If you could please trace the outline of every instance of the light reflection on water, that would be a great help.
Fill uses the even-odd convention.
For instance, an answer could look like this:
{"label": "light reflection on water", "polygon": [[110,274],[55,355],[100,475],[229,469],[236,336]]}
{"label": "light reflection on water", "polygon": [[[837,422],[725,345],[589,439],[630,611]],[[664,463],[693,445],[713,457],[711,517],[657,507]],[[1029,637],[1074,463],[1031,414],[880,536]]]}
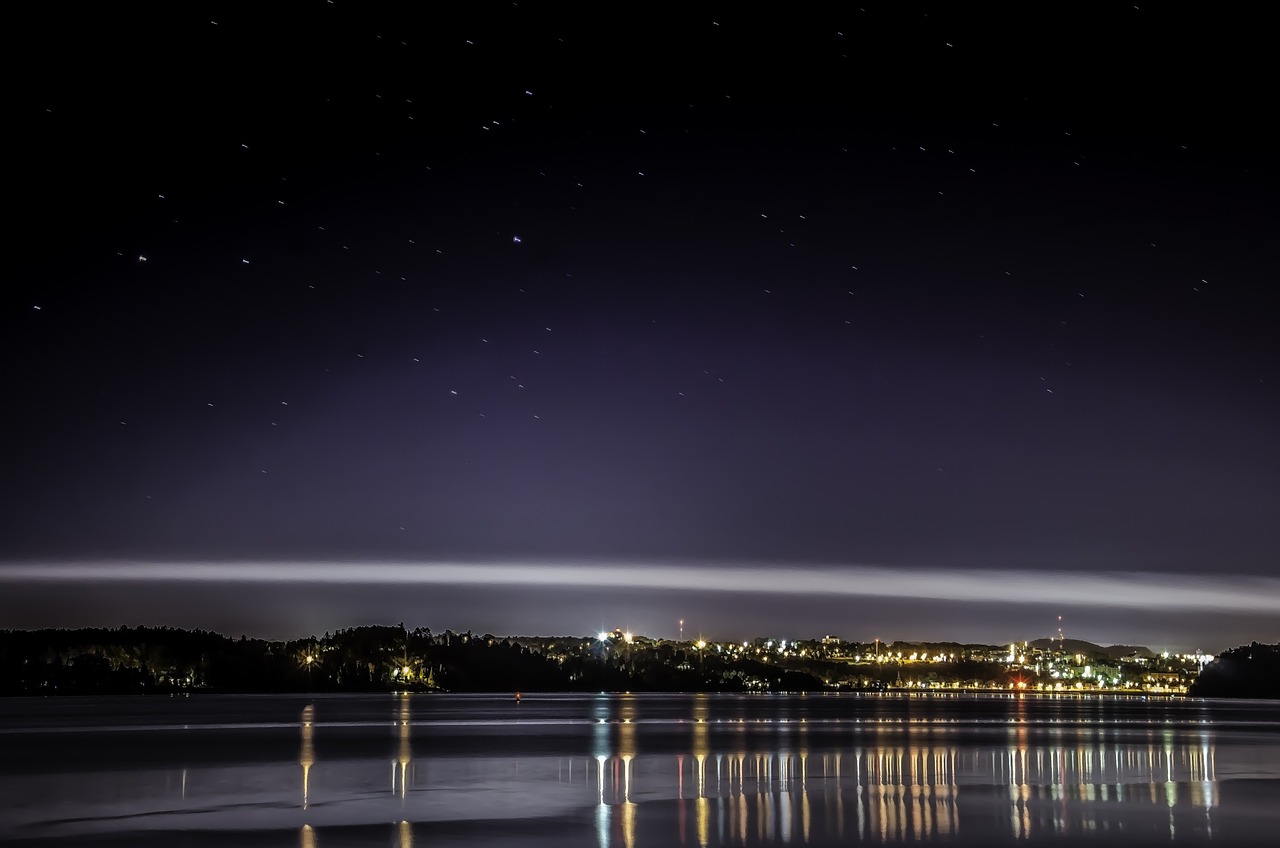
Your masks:
{"label": "light reflection on water", "polygon": [[[1099,720],[1090,705],[1062,710],[1031,699],[957,716],[926,703],[905,708],[905,699],[816,705],[796,699],[737,699],[712,696],[600,696],[462,705],[437,696],[405,695],[359,702],[373,713],[353,715],[344,702],[316,699],[293,714],[294,762],[285,765],[246,740],[228,757],[182,753],[172,767],[140,762],[115,763],[115,773],[75,765],[15,781],[0,773],[0,816],[21,810],[29,833],[68,835],[136,826],[150,831],[191,827],[222,831],[252,827],[292,831],[301,848],[325,848],[327,829],[345,826],[388,827],[395,846],[428,845],[441,824],[548,818],[582,823],[574,843],[610,848],[662,845],[832,844],[853,841],[1045,840],[1092,835],[1203,841],[1222,837],[1222,819],[1244,812],[1273,832],[1280,822],[1275,806],[1223,801],[1223,784],[1261,779],[1280,787],[1280,728],[1273,713],[1218,723],[1212,710],[1172,716],[1136,704],[1116,727]],[[214,745],[229,733],[204,730]]]}
{"label": "light reflection on water", "polygon": [[[808,843],[816,824],[824,833],[890,842],[957,836],[961,825],[956,802],[963,786],[1007,786],[1008,834],[1019,837],[1096,831],[1106,818],[1105,804],[1167,806],[1170,838],[1177,836],[1172,810],[1179,805],[1202,809],[1207,835],[1211,837],[1215,789],[1213,745],[1101,745],[1034,749],[1014,738],[1006,749],[964,756],[956,746],[910,743],[813,754],[807,749],[764,751],[739,749],[713,753],[706,743],[705,725],[694,725],[691,758],[675,754],[678,833],[684,836],[691,807],[698,845],[719,844],[744,844],[749,839]],[[635,803],[631,799],[630,749],[620,740],[614,755],[598,754],[596,830],[601,848],[612,845],[613,819],[619,816],[622,846],[634,846]],[[620,794],[618,783],[618,763],[624,776]],[[815,802],[823,814],[815,824]]]}
{"label": "light reflection on water", "polygon": [[[1192,807],[1204,812],[1204,834],[1212,839],[1216,751],[1210,731],[1202,731],[1197,742],[1178,742],[1170,729],[1145,744],[1083,740],[1070,745],[1032,743],[1023,701],[1004,746],[964,753],[957,745],[907,738],[903,744],[856,745],[847,750],[810,751],[806,744],[807,722],[798,722],[794,738],[783,727],[791,723],[785,716],[758,721],[779,726],[779,737],[770,751],[740,744],[713,750],[709,696],[692,696],[688,750],[652,757],[672,764],[677,833],[683,845],[692,816],[692,835],[699,846],[760,842],[809,843],[815,828],[830,836],[896,842],[958,837],[961,818],[956,804],[962,785],[1007,787],[1008,835],[1018,838],[1099,831],[1108,804],[1168,808],[1168,838],[1177,839],[1174,807]],[[557,782],[573,783],[575,767],[585,784],[594,768],[596,838],[600,848],[635,848],[638,804],[633,798],[633,767],[637,758],[638,698],[625,696],[594,699],[591,758],[557,758]],[[397,700],[398,747],[391,774],[391,794],[407,798],[407,769],[412,760],[410,695]],[[306,770],[313,760],[310,705],[303,715],[304,807]],[[413,845],[413,824],[402,819],[397,828],[398,846]],[[653,791],[662,793],[661,764],[654,762]],[[314,831],[304,824],[301,845],[314,846]],[[432,791],[430,780],[413,790]],[[815,824],[815,802],[823,814]]]}
{"label": "light reflection on water", "polygon": [[314,739],[314,705],[308,705],[303,709],[300,721],[301,727],[301,746],[299,761],[302,771],[302,807],[306,810],[309,800],[309,776],[311,767],[315,764]]}

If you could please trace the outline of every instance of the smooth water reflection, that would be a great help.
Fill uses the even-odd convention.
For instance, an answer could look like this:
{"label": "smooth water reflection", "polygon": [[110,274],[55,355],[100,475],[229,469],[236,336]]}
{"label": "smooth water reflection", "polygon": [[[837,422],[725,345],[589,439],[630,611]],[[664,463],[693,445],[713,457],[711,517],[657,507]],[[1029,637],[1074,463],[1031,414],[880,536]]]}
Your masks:
{"label": "smooth water reflection", "polygon": [[[1151,841],[1259,841],[1280,824],[1276,806],[1263,799],[1280,791],[1280,717],[1268,706],[1230,708],[1185,702],[1131,703],[1038,699],[947,701],[887,699],[690,696],[605,696],[508,699],[405,695],[388,698],[318,698],[295,709],[293,722],[272,722],[231,701],[194,722],[20,726],[0,739],[67,751],[61,760],[23,773],[7,761],[0,777],[0,814],[19,823],[15,836],[119,835],[122,842],[173,830],[296,832],[296,846],[322,848],[343,828],[369,828],[369,845],[437,845],[446,830],[461,845],[475,840],[472,828],[502,820],[548,822],[555,835],[512,837],[512,844],[576,844],[612,848],[651,845],[843,844],[852,841],[1019,841],[1102,835]],[[104,760],[76,753],[75,738],[122,745]],[[277,759],[275,741],[291,729],[294,754]],[[288,698],[249,704],[274,715]],[[146,757],[132,744],[138,738],[154,743]],[[170,764],[155,739],[169,740]]]}
{"label": "smooth water reflection", "polygon": [[301,748],[299,756],[299,761],[302,771],[302,805],[305,810],[308,806],[309,794],[309,778],[310,770],[315,761],[314,744],[314,705],[308,705],[302,710],[301,721]]}
{"label": "smooth water reflection", "polygon": [[[636,786],[633,768],[636,758],[634,706],[629,698],[597,702],[593,744],[597,777],[597,836],[601,848],[619,841],[627,848],[635,844],[635,792],[675,784],[677,835],[686,839],[690,814],[697,844],[745,844],[747,840],[809,843],[816,830],[827,837],[890,842],[957,837],[961,832],[960,792],[973,798],[970,815],[983,819],[983,833],[990,833],[991,808],[1004,807],[1008,821],[993,830],[1018,839],[1127,829],[1125,825],[1166,826],[1170,840],[1184,827],[1194,835],[1213,838],[1217,788],[1215,731],[1197,729],[1191,737],[1172,728],[1108,738],[1090,726],[1053,730],[1048,739],[1031,737],[1031,725],[1019,720],[1010,727],[1003,744],[948,741],[955,724],[909,723],[889,741],[870,741],[855,731],[854,744],[832,748],[829,734],[817,740],[807,719],[732,719],[713,747],[707,696],[695,696],[689,721],[687,753],[654,754],[652,759],[674,761],[675,777],[664,781],[656,764]],[[1274,760],[1276,739],[1271,738],[1273,779],[1279,763]],[[1192,820],[1178,814],[1193,811],[1200,817]],[[890,735],[877,726],[875,737]]]}
{"label": "smooth water reflection", "polygon": [[[691,805],[698,845],[725,844],[749,840],[809,843],[815,824],[825,833],[887,842],[957,836],[961,824],[956,802],[962,786],[1001,786],[1007,789],[1008,833],[1016,837],[1095,831],[1110,820],[1105,805],[1150,805],[1168,808],[1169,837],[1177,836],[1173,809],[1180,805],[1203,809],[1206,833],[1212,837],[1212,809],[1214,805],[1213,747],[1110,745],[1029,750],[1025,744],[983,753],[962,753],[957,746],[909,743],[831,752],[735,750],[713,753],[697,741],[706,732],[696,727],[692,761],[675,754],[679,836],[688,836],[686,822]],[[621,809],[621,843],[628,848],[635,844],[630,755],[598,755],[598,841],[603,848],[611,845],[611,805]],[[621,761],[624,779],[620,800],[616,775]],[[714,771],[711,782],[705,777],[708,758]],[[815,823],[815,805],[821,818]]]}

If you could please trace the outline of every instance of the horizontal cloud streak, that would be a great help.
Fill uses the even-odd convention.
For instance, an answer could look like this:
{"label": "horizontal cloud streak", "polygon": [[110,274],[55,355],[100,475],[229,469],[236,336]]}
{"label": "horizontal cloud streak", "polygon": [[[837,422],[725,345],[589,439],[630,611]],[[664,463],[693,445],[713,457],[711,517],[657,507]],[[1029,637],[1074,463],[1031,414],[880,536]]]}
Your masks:
{"label": "horizontal cloud streak", "polygon": [[1280,579],[1242,576],[1192,577],[1140,573],[1085,574],[1049,571],[959,570],[872,566],[754,566],[699,564],[682,565],[627,562],[600,564],[396,562],[354,563],[301,562],[231,563],[188,562],[178,563],[90,562],[0,565],[0,583],[133,581],[151,584],[214,582],[228,584],[268,583],[507,587],[628,590],[633,589],[843,597],[882,597],[1165,610],[1233,611],[1280,614]]}

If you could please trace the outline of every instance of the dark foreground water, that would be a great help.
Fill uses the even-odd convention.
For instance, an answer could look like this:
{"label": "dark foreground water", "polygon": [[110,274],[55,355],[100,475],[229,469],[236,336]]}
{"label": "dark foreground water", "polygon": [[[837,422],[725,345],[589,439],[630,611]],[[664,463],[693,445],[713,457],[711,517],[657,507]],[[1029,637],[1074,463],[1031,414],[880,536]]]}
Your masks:
{"label": "dark foreground water", "polygon": [[1056,842],[1280,844],[1280,706],[1269,704],[1115,698],[867,695],[753,696],[680,695],[510,696],[389,695],[0,700],[0,839],[10,844],[146,846],[522,846],[588,846],[831,845],[932,841],[987,845],[1026,840]]}

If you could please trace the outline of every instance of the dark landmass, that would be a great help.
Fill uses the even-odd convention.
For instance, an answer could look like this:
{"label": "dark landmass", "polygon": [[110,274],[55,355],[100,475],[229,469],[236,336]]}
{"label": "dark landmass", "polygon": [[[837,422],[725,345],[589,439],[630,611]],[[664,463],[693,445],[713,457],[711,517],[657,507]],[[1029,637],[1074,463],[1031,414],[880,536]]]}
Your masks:
{"label": "dark landmass", "polygon": [[421,691],[774,691],[926,689],[991,689],[1074,692],[1115,691],[1182,693],[1193,679],[1203,658],[1156,656],[1146,649],[1104,648],[1088,643],[1052,640],[998,646],[939,642],[852,643],[831,637],[809,640],[758,639],[738,644],[653,639],[620,631],[592,636],[504,637],[400,626],[358,627],[290,641],[232,638],[206,631],[154,628],[0,631],[0,695],[338,692]]}
{"label": "dark landmass", "polygon": [[1055,648],[1068,652],[1100,657],[1109,655],[1107,649],[1099,645],[1084,640],[1072,639],[1045,638],[1034,640],[1028,644],[1032,647],[1046,649]]}
{"label": "dark landmass", "polygon": [[1117,659],[1132,656],[1139,656],[1147,658],[1156,658],[1156,652],[1144,646],[1120,645],[1111,645],[1102,649],[1111,657]]}
{"label": "dark landmass", "polygon": [[1045,638],[1034,640],[1028,643],[1030,647],[1042,649],[1058,649],[1067,653],[1080,654],[1089,658],[1118,660],[1131,657],[1156,658],[1156,653],[1146,646],[1121,645],[1103,646],[1083,640],[1075,639],[1065,639]]}
{"label": "dark landmass", "polygon": [[387,691],[393,689],[498,691],[525,688],[612,688],[615,681],[607,668],[592,668],[581,676],[581,687],[555,662],[504,640],[447,632],[436,636],[427,629],[369,626],[291,641],[268,641],[243,637],[237,640],[216,633],[165,628],[137,628],[22,631],[0,631],[0,694],[121,694],[208,691],[212,692]]}
{"label": "dark landmass", "polygon": [[1247,646],[1242,646],[1225,651],[1206,667],[1190,688],[1188,694],[1195,697],[1224,698],[1280,699],[1280,643],[1271,645],[1254,642]]}
{"label": "dark landmass", "polygon": [[755,681],[756,688],[821,689],[824,682],[806,671],[745,659],[728,664],[707,656],[692,643],[649,643],[623,646],[589,637],[517,639],[448,631],[436,635],[426,628],[368,626],[291,641],[238,640],[210,632],[160,628],[0,631],[0,694],[12,695],[173,693],[178,692],[366,692],[399,690],[438,691],[742,691]]}

